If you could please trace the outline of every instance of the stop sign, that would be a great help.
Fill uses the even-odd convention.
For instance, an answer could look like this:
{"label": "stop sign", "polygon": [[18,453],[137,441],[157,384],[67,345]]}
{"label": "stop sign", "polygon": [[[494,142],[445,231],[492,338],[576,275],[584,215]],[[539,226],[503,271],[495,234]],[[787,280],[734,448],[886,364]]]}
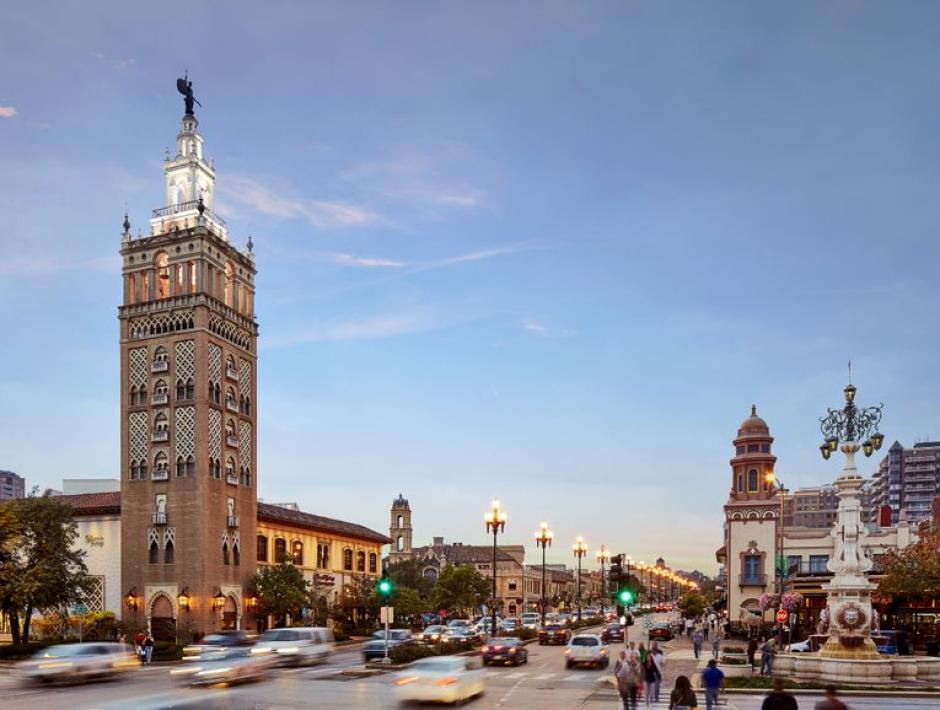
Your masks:
{"label": "stop sign", "polygon": [[776,615],[776,621],[781,624],[787,621],[787,612],[783,609],[779,609]]}

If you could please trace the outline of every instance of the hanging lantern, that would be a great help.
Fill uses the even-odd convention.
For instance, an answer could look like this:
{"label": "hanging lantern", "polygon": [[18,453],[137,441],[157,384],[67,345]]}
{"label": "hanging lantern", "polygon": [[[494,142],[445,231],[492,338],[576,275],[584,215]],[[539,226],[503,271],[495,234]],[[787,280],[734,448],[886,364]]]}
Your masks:
{"label": "hanging lantern", "polygon": [[876,432],[871,436],[871,440],[875,450],[880,450],[883,444],[884,438],[883,434]]}
{"label": "hanging lantern", "polygon": [[870,457],[874,450],[874,446],[872,441],[869,439],[867,439],[863,442],[862,447],[863,451],[866,457]]}
{"label": "hanging lantern", "polygon": [[824,443],[819,447],[822,455],[824,459],[828,460],[830,457],[832,452],[828,444]]}

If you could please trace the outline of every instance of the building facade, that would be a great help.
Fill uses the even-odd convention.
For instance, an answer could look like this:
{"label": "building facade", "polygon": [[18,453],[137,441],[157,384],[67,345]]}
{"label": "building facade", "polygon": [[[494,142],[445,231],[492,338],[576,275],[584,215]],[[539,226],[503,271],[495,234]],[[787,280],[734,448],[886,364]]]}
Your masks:
{"label": "building facade", "polygon": [[410,505],[400,493],[398,498],[394,500],[391,509],[390,531],[391,547],[389,555],[389,562],[394,563],[412,558],[413,554],[412,543],[412,536],[413,532]]}
{"label": "building facade", "polygon": [[830,529],[836,520],[838,508],[837,488],[833,484],[813,487],[801,488],[785,495],[784,506],[784,522],[785,528],[795,527],[818,528]]}
{"label": "building facade", "polygon": [[940,442],[921,442],[908,449],[895,441],[879,464],[879,468],[873,477],[869,489],[868,520],[875,520],[878,516],[878,510],[884,506],[890,507],[891,523],[896,524],[903,519],[914,524],[931,518],[933,501],[940,496]]}
{"label": "building facade", "polygon": [[225,222],[214,214],[215,170],[205,157],[196,117],[189,111],[182,116],[175,153],[164,160],[165,206],[153,211],[148,235],[132,236],[127,216],[121,241],[123,301],[119,309],[120,338],[122,587],[128,604],[124,616],[169,638],[182,611],[178,599],[189,599],[185,611],[190,628],[201,632],[242,626],[247,613],[245,589],[255,570],[256,483],[257,325],[254,314],[254,259],[250,247],[240,251],[230,242]]}
{"label": "building facade", "polygon": [[16,499],[25,498],[25,479],[11,471],[0,471],[0,502]]}

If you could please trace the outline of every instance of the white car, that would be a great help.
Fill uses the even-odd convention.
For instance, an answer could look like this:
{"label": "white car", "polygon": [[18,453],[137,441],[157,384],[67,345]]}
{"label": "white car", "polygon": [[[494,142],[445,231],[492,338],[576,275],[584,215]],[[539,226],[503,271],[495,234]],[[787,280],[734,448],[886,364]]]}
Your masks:
{"label": "white car", "polygon": [[431,701],[455,704],[484,693],[484,674],[479,657],[440,656],[421,659],[415,662],[405,671],[396,676],[395,683],[397,696],[400,702],[421,701]]}
{"label": "white car", "polygon": [[537,613],[526,613],[521,615],[522,628],[533,630],[538,630],[540,627],[541,614]]}
{"label": "white car", "polygon": [[182,665],[170,671],[171,678],[180,683],[190,685],[210,685],[248,681],[263,677],[277,662],[277,658],[271,653],[253,653],[254,649],[243,647],[232,647],[207,652],[201,655],[199,659]]}
{"label": "white car", "polygon": [[140,662],[135,656],[131,647],[125,644],[92,642],[65,644],[51,646],[35,654],[31,659],[18,663],[15,668],[17,674],[24,682],[68,682],[109,677],[138,666]]}
{"label": "white car", "polygon": [[334,637],[330,629],[319,627],[293,627],[285,628],[269,629],[262,634],[256,644],[251,649],[252,654],[272,653],[282,665],[301,665],[317,663],[327,660],[334,650]]}
{"label": "white car", "polygon": [[789,652],[793,652],[804,653],[812,651],[810,641],[811,640],[807,639],[803,641],[790,644],[788,647]]}
{"label": "white car", "polygon": [[588,665],[600,668],[607,668],[610,662],[608,646],[598,634],[576,634],[571,638],[564,652],[566,668],[570,669],[576,665]]}

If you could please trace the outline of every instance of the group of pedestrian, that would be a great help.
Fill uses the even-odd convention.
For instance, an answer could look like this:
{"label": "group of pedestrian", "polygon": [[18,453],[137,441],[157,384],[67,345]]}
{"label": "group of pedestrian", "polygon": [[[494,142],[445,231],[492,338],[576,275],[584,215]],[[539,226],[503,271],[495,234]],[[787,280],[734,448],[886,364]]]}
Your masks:
{"label": "group of pedestrian", "polygon": [[663,652],[655,643],[648,649],[641,643],[630,642],[621,653],[614,669],[614,674],[624,710],[636,710],[640,694],[643,692],[646,708],[659,701],[665,658]]}
{"label": "group of pedestrian", "polygon": [[152,636],[149,632],[145,634],[143,631],[138,631],[134,638],[134,645],[135,653],[140,660],[142,665],[151,663],[154,645],[154,640]]}

